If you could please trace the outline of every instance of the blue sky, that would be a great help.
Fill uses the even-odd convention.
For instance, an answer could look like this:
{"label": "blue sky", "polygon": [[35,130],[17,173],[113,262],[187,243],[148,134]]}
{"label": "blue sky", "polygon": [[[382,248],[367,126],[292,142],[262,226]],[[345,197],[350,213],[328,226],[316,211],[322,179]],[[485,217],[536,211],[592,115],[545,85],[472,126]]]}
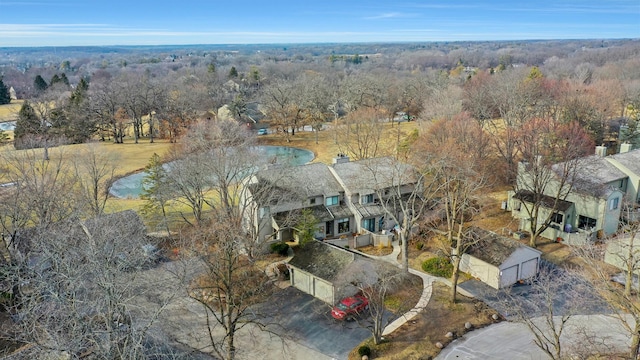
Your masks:
{"label": "blue sky", "polygon": [[247,0],[109,0],[0,0],[0,46],[128,45],[286,43],[436,41],[613,38],[640,38],[640,0],[603,0],[475,1],[367,0],[273,0],[269,1]]}

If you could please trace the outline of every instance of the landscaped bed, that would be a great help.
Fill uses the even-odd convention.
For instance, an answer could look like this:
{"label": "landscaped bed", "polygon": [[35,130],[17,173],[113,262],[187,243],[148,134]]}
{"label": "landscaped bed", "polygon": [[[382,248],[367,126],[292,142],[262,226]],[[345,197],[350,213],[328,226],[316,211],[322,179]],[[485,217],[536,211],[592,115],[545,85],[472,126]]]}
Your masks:
{"label": "landscaped bed", "polygon": [[[454,304],[449,303],[449,296],[450,288],[444,284],[435,282],[433,286],[433,294],[426,308],[421,311],[414,319],[408,322],[387,337],[381,345],[374,345],[369,339],[361,345],[369,345],[372,351],[372,358],[379,359],[428,359],[437,355],[441,351],[435,344],[439,342],[445,346],[456,338],[461,336],[468,331],[486,326],[496,322],[492,317],[496,312],[486,306],[483,302],[458,295],[458,302]],[[349,355],[349,360],[360,360],[357,346]],[[464,325],[468,322],[472,324],[471,328],[467,330]],[[449,331],[454,335],[451,339],[446,336]]]}

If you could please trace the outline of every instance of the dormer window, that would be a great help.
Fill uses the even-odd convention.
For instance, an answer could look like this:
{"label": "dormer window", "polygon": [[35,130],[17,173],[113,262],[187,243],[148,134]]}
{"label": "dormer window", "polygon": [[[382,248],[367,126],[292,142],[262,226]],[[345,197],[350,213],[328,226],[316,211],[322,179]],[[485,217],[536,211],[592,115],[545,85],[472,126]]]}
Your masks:
{"label": "dormer window", "polygon": [[333,196],[331,197],[327,197],[325,200],[325,205],[328,206],[337,205],[339,202],[339,197],[337,196]]}
{"label": "dormer window", "polygon": [[313,205],[317,204],[316,203],[316,198],[311,198],[310,200],[310,204]]}
{"label": "dormer window", "polygon": [[373,194],[366,194],[368,195],[363,195],[361,198],[361,204],[364,204],[373,203],[374,199]]}

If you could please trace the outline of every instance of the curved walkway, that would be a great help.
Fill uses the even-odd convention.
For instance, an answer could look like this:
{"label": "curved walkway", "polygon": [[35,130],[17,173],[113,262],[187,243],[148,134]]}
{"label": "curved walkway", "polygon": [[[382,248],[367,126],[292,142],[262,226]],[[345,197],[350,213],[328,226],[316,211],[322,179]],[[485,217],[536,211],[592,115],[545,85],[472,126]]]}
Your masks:
{"label": "curved walkway", "polygon": [[[417,304],[413,308],[386,326],[383,332],[383,337],[391,333],[407,322],[413,319],[421,311],[427,306],[432,294],[432,285],[434,281],[443,279],[409,268],[409,273],[421,277],[423,282],[423,291]],[[359,252],[358,253],[370,258],[382,260],[397,266],[401,266],[398,261],[398,257],[401,252],[401,247],[397,241],[392,242],[393,249],[392,253],[384,256],[374,256]]]}
{"label": "curved walkway", "polygon": [[[524,324],[505,321],[472,331],[451,343],[437,355],[435,359],[446,360],[523,359],[547,359],[547,355],[535,345],[533,336]],[[624,328],[621,320],[614,316],[600,315],[576,315],[570,319],[562,336],[565,343],[565,349],[576,355],[585,351],[593,353],[624,353],[629,350],[630,340],[629,332]],[[450,286],[452,285],[448,279],[433,276],[410,268],[409,273],[422,277],[423,283],[423,292],[416,306],[384,328],[383,335],[388,335],[413,318],[428,305],[432,292],[432,285],[434,281],[440,281]],[[358,252],[370,258],[384,260],[397,266],[401,266],[397,259],[401,252],[401,246],[394,240],[392,253],[384,256],[374,256]],[[458,287],[458,292],[464,296],[475,297],[470,292]],[[497,338],[500,346],[496,345]],[[545,318],[539,318],[540,322]],[[632,319],[626,320],[632,323]]]}

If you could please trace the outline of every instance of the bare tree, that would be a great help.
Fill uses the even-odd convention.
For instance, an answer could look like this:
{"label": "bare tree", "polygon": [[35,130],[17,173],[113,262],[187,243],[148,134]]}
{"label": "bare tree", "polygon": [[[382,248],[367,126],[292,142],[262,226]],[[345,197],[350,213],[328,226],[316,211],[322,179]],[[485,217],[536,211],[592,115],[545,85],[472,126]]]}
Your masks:
{"label": "bare tree", "polygon": [[78,153],[73,159],[73,164],[79,188],[79,196],[82,204],[88,209],[88,213],[93,217],[101,215],[104,211],[109,195],[109,190],[115,178],[115,174],[118,164],[118,160],[115,156],[106,154],[99,149],[95,144],[89,144]]}
{"label": "bare tree", "polygon": [[539,236],[550,226],[555,212],[560,208],[560,204],[575,190],[584,190],[585,186],[589,186],[579,174],[594,161],[590,158],[583,158],[593,150],[593,144],[580,126],[576,123],[564,124],[548,119],[534,119],[522,126],[518,136],[518,147],[523,159],[519,165],[514,188],[515,195],[521,200],[522,206],[528,217],[528,228],[530,235],[530,246],[535,247]]}
{"label": "bare tree", "polygon": [[429,178],[432,182],[438,199],[438,212],[443,215],[434,217],[429,225],[444,232],[445,236],[442,246],[444,253],[449,255],[453,265],[451,301],[456,301],[461,257],[469,247],[474,245],[478,240],[471,232],[467,231],[467,224],[472,221],[474,216],[481,211],[478,200],[481,192],[487,185],[487,178],[485,174],[485,159],[488,147],[479,124],[462,113],[451,120],[442,120],[433,122],[427,128],[421,139],[416,142],[415,151],[420,154],[419,159],[423,171],[429,174]]}
{"label": "bare tree", "polygon": [[277,80],[264,87],[262,102],[265,108],[267,117],[270,119],[271,123],[277,127],[284,135],[288,143],[291,136],[295,136],[295,132],[304,118],[304,109],[302,104],[300,92],[303,84],[298,80],[292,81]]}
{"label": "bare tree", "polygon": [[[234,120],[221,120],[214,122],[201,122],[194,125],[181,139],[181,143],[175,146],[170,153],[170,161],[166,175],[167,187],[175,190],[173,197],[176,201],[189,207],[196,223],[200,223],[204,218],[205,207],[222,209],[226,212],[231,213],[237,210],[237,204],[242,188],[239,184],[245,177],[249,176],[258,169],[258,156],[253,149],[254,136]],[[191,222],[183,216],[186,221]]]}
{"label": "bare tree", "polygon": [[[345,274],[348,283],[355,283],[358,290],[368,301],[368,312],[369,318],[364,316],[360,319],[356,319],[361,327],[368,329],[371,333],[373,338],[374,344],[380,344],[382,340],[382,336],[385,328],[393,319],[386,306],[386,302],[391,295],[406,281],[412,276],[389,263],[378,261],[360,261],[359,269],[355,273]],[[416,304],[402,303],[397,311],[404,311]]]}
{"label": "bare tree", "polygon": [[134,212],[107,215],[84,222],[72,221],[60,222],[46,229],[38,227],[17,235],[28,237],[29,251],[24,259],[14,264],[10,283],[14,284],[12,313],[19,321],[15,324],[14,335],[16,339],[33,345],[45,352],[65,354],[72,358],[121,359],[143,359],[148,357],[150,349],[146,348],[149,330],[164,306],[173,296],[169,293],[160,299],[158,307],[141,309],[134,303],[134,297],[143,294],[158,285],[138,278],[138,269],[153,261],[143,247],[151,241],[146,238],[144,227]]}
{"label": "bare tree", "polygon": [[[14,234],[19,230],[30,225],[35,225],[46,228],[56,222],[64,220],[75,214],[77,210],[73,194],[77,180],[62,148],[59,148],[49,156],[49,161],[42,158],[42,149],[32,149],[20,151],[4,152],[0,155],[2,162],[3,183],[8,184],[0,198],[0,218],[4,232],[9,235]],[[14,239],[10,235],[8,239]]]}
{"label": "bare tree", "polygon": [[163,107],[165,93],[163,88],[158,84],[152,81],[147,75],[121,80],[123,84],[121,91],[123,91],[123,106],[127,111],[133,121],[134,135],[135,143],[138,143],[138,139],[142,136],[144,117],[146,117],[150,142],[154,142],[155,130],[155,120],[152,113]]}
{"label": "bare tree", "polygon": [[[633,223],[626,226],[622,236],[617,239],[609,239],[606,250],[602,245],[595,244],[574,249],[575,253],[584,261],[582,271],[587,279],[599,290],[600,295],[612,305],[613,316],[617,317],[626,331],[630,334],[631,340],[629,355],[629,359],[637,359],[640,354],[640,314],[639,295],[637,281],[637,274],[640,257],[637,243],[638,223]],[[611,279],[619,270],[609,264],[614,264],[623,271],[623,287]]]}
{"label": "bare tree", "polygon": [[195,234],[191,239],[186,239],[189,249],[193,249],[198,258],[204,265],[204,273],[189,286],[189,295],[204,307],[210,348],[213,354],[222,359],[231,360],[237,358],[236,338],[240,330],[246,327],[256,326],[266,331],[266,319],[259,311],[257,305],[266,300],[273,289],[264,272],[256,267],[246,256],[242,255],[244,239],[244,234],[236,228],[237,221],[229,218],[229,213],[217,209],[215,220]]}
{"label": "bare tree", "polygon": [[336,130],[338,131],[337,140],[341,152],[356,160],[374,158],[382,152],[380,148],[383,129],[381,122],[384,115],[371,108],[364,108],[364,109],[353,111],[343,118],[342,123]]}
{"label": "bare tree", "polygon": [[557,360],[564,359],[571,353],[579,351],[585,353],[585,349],[571,349],[565,332],[572,330],[572,342],[586,347],[589,339],[580,339],[580,334],[585,334],[570,323],[570,319],[589,308],[596,300],[590,297],[592,290],[588,283],[581,277],[562,269],[553,267],[553,265],[544,265],[537,277],[525,294],[519,293],[517,287],[507,290],[499,300],[498,305],[506,313],[509,320],[524,324],[534,337],[534,342],[549,358]]}
{"label": "bare tree", "polygon": [[416,225],[422,218],[426,210],[433,206],[430,202],[434,193],[433,184],[425,180],[425,175],[412,166],[398,161],[389,157],[364,160],[359,162],[363,175],[368,173],[370,177],[362,182],[373,188],[388,219],[398,225],[397,232],[402,248],[402,267],[405,272],[409,272],[408,253],[408,245]]}
{"label": "bare tree", "polygon": [[101,128],[102,138],[104,141],[105,133],[113,137],[114,143],[123,143],[126,130],[124,124],[120,121],[118,111],[122,112],[123,100],[123,94],[116,81],[104,83],[92,84],[89,93],[91,105],[91,115],[97,119],[98,126]]}

